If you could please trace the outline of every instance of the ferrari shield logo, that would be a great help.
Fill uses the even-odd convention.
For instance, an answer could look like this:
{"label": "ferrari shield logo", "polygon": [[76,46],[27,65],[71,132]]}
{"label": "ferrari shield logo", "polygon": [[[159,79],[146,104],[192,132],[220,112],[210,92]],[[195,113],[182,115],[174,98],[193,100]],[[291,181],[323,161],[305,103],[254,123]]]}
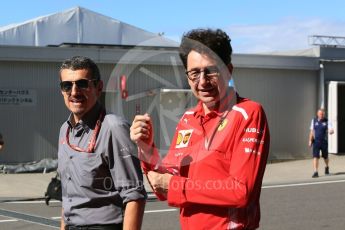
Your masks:
{"label": "ferrari shield logo", "polygon": [[176,142],[176,146],[174,147],[179,148],[183,148],[188,146],[189,142],[193,132],[193,130],[179,130],[178,132],[178,136]]}
{"label": "ferrari shield logo", "polygon": [[222,131],[226,126],[228,124],[228,120],[226,119],[224,119],[220,124],[218,127],[218,131]]}

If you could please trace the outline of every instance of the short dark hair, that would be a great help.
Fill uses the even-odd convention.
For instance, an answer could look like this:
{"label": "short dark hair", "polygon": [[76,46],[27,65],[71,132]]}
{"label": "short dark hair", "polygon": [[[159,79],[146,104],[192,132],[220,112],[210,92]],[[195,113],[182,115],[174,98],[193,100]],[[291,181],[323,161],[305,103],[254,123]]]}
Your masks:
{"label": "short dark hair", "polygon": [[100,80],[101,76],[100,77],[100,72],[98,67],[95,63],[95,62],[90,59],[91,58],[80,56],[74,56],[74,57],[64,60],[60,68],[60,72],[65,69],[78,70],[84,69],[88,69],[91,70],[92,77],[90,78],[93,79]]}
{"label": "short dark hair", "polygon": [[231,63],[232,48],[230,43],[231,41],[230,37],[223,31],[220,29],[211,29],[194,29],[184,34],[182,38],[179,50],[179,54],[185,68],[187,69],[187,58],[189,53],[193,50],[202,53],[210,53],[210,49],[215,54],[223,61],[226,66]]}

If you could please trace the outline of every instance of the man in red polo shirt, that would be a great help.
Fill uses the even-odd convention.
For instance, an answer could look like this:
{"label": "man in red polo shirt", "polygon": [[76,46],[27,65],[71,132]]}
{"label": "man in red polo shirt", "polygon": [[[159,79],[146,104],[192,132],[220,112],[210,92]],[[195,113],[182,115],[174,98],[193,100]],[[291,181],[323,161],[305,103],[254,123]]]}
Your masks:
{"label": "man in red polo shirt", "polygon": [[182,229],[255,229],[259,227],[260,215],[259,201],[263,176],[269,151],[269,131],[265,114],[260,104],[238,96],[233,87],[228,87],[228,83],[231,79],[233,67],[231,63],[232,50],[229,36],[221,30],[197,29],[189,32],[183,36],[180,47],[180,56],[185,66],[189,84],[194,95],[199,101],[196,107],[185,112],[178,124],[168,153],[165,158],[161,159],[157,150],[154,146],[152,121],[148,114],[136,116],[131,126],[131,139],[136,142],[140,150],[140,156],[143,169],[147,173],[149,181],[159,199],[168,201],[169,205],[179,207],[181,225]]}

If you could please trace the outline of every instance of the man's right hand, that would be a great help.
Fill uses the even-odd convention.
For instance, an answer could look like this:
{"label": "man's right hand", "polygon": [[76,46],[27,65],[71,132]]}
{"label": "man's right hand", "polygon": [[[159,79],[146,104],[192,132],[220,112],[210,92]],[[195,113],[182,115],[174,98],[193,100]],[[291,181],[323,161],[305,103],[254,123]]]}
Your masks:
{"label": "man's right hand", "polygon": [[146,152],[148,151],[152,148],[153,144],[153,128],[151,118],[148,114],[143,114],[145,115],[136,115],[134,119],[130,128],[130,136],[131,140],[135,142],[139,148],[140,148]]}
{"label": "man's right hand", "polygon": [[310,148],[311,146],[312,148],[313,141],[311,140],[310,139],[308,144]]}

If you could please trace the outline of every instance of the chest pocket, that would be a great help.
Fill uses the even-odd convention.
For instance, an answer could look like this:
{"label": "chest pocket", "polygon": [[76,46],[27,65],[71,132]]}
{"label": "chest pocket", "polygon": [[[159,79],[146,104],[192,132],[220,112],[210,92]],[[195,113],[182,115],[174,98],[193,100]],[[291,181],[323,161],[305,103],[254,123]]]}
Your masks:
{"label": "chest pocket", "polygon": [[230,161],[226,156],[228,155],[221,149],[211,149],[209,150],[201,150],[198,155],[198,157],[195,163],[195,170],[193,170],[192,176],[199,179],[222,179],[227,177],[229,172],[230,166]]}
{"label": "chest pocket", "polygon": [[81,187],[89,187],[94,189],[107,190],[112,190],[113,187],[112,178],[110,174],[108,166],[104,160],[101,154],[93,153],[86,153],[82,152],[76,154],[74,159],[73,164],[75,171],[78,175],[74,175]]}
{"label": "chest pocket", "polygon": [[226,133],[217,133],[211,143],[209,147],[209,151],[212,152],[213,152],[226,160],[229,160],[231,157],[231,150],[232,142],[228,136],[227,137]]}
{"label": "chest pocket", "polygon": [[225,132],[219,132],[217,130],[210,144],[208,149],[206,149],[207,145],[205,144],[204,148],[202,148],[198,154],[197,161],[197,170],[198,177],[200,176],[205,179],[213,179],[217,178],[218,179],[227,177],[230,170],[230,163],[231,153],[229,150],[230,139]]}

